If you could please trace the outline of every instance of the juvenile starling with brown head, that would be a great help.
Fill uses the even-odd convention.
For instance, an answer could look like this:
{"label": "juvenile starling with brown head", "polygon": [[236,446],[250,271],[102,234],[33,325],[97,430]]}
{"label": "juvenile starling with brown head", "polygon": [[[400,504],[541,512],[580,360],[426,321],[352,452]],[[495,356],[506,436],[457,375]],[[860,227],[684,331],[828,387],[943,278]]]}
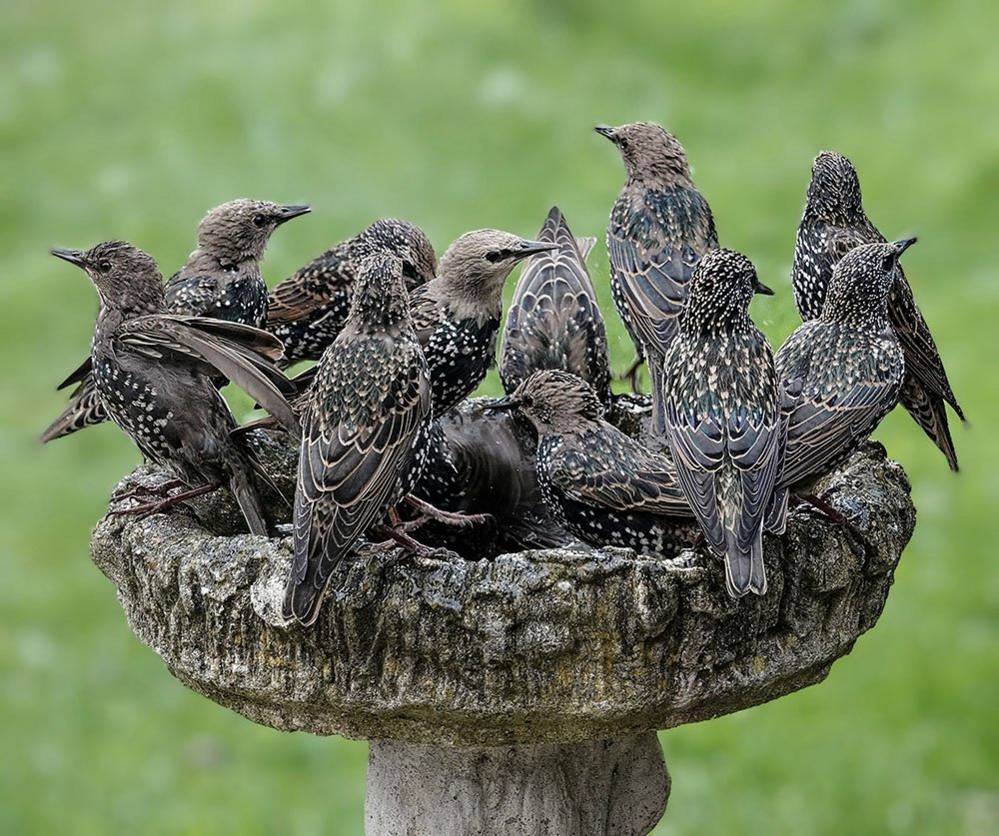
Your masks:
{"label": "juvenile starling with brown head", "polygon": [[518,263],[534,254],[554,249],[558,246],[550,242],[528,240],[493,228],[466,233],[459,237],[441,257],[438,277],[414,290],[411,297],[413,323],[430,371],[435,416],[440,416],[472,393],[486,375],[496,358],[496,341],[501,319],[502,290],[506,279]]}
{"label": "juvenile starling with brown head", "polygon": [[317,619],[322,597],[336,567],[370,527],[377,525],[414,486],[422,469],[432,414],[431,391],[426,360],[413,328],[400,260],[384,254],[366,258],[357,269],[350,312],[343,329],[321,358],[304,414],[294,511],[294,558],[284,603],[284,615],[308,626]]}
{"label": "juvenile starling with brown head", "polygon": [[393,219],[382,219],[374,222],[359,234],[331,248],[276,286],[269,294],[266,328],[283,342],[285,349],[282,365],[290,365],[302,360],[318,360],[340,332],[348,314],[353,283],[359,263],[370,255],[385,252],[401,259],[404,279],[409,291],[436,276],[437,260],[432,244],[420,228],[406,221]]}
{"label": "juvenile starling with brown head", "polygon": [[654,410],[654,425],[663,430],[661,364],[677,333],[679,317],[686,303],[687,286],[697,263],[705,253],[719,246],[710,206],[694,185],[685,149],[675,137],[658,124],[641,122],[615,127],[598,126],[595,130],[618,146],[628,177],[612,209],[607,232],[607,244],[611,267],[611,290],[616,307],[635,345],[639,358],[648,362]]}
{"label": "juvenile starling with brown head", "polygon": [[552,207],[536,240],[557,245],[556,249],[534,255],[526,264],[517,283],[506,321],[501,352],[500,375],[505,391],[510,394],[533,372],[545,369],[560,369],[571,373],[590,383],[606,406],[611,402],[610,370],[605,327],[593,285],[586,267],[586,257],[595,242],[593,238],[576,239],[558,207]]}
{"label": "juvenile starling with brown head", "polygon": [[744,255],[720,248],[703,256],[694,271],[678,333],[666,357],[663,377],[666,433],[680,484],[713,553],[725,559],[727,592],[734,598],[752,592],[761,596],[767,589],[761,533],[784,453],[784,435],[773,352],[747,313],[754,294],[773,292],[759,281],[755,267]]}
{"label": "juvenile starling with brown head", "polygon": [[678,484],[675,469],[667,456],[655,454],[605,420],[603,404],[588,383],[560,369],[533,373],[511,395],[493,404],[493,409],[516,409],[529,420],[539,434],[536,461],[538,482],[542,496],[554,519],[570,532],[591,545],[628,547],[650,555],[673,555],[687,545],[692,513]]}
{"label": "juvenile starling with brown head", "polygon": [[800,324],[776,354],[775,363],[780,385],[791,401],[784,461],[777,485],[784,490],[800,487],[835,468],[860,447],[888,412],[896,406],[905,374],[905,358],[888,312],[890,294],[897,279],[898,258],[916,239],[910,239],[888,244],[864,244],[849,251],[834,267],[820,316]]}
{"label": "juvenile starling with brown head", "polygon": [[[820,318],[835,266],[845,254],[861,244],[885,243],[886,239],[867,217],[863,209],[859,179],[851,162],[841,154],[825,150],[815,158],[804,211],[797,235],[792,273],[792,282],[796,304],[804,322]],[[899,267],[889,296],[888,315],[905,357],[906,372],[900,401],[916,422],[944,454],[952,470],[958,470],[958,463],[948,423],[946,404],[964,421],[964,416],[950,385],[942,361],[927,324],[915,302],[903,270]]]}
{"label": "juvenile starling with brown head", "polygon": [[212,375],[220,372],[247,392],[290,429],[298,426],[281,390],[288,383],[271,361],[280,355],[280,344],[265,332],[238,324],[165,314],[162,277],[152,257],[125,242],[101,243],[86,251],[58,249],[53,254],[85,270],[98,291],[101,304],[92,344],[92,375],[94,390],[109,418],[133,440],[148,461],[171,470],[193,490],[171,498],[171,502],[227,485],[241,508],[251,533],[266,535],[267,528],[256,487],[256,479],[269,481],[250,449],[233,432],[237,424],[213,382]]}

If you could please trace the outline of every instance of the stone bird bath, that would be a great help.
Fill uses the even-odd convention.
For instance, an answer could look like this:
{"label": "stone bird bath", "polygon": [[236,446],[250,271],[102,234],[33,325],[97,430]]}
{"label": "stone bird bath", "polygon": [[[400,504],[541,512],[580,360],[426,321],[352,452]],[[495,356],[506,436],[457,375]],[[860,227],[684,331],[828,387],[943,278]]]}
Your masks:
{"label": "stone bird bath", "polygon": [[[733,601],[726,596],[721,563],[692,549],[671,560],[653,559],[619,549],[556,548],[477,557],[444,552],[439,559],[416,559],[395,549],[366,548],[340,566],[316,626],[286,626],[279,611],[290,563],[290,540],[231,534],[240,526],[239,512],[223,492],[149,519],[108,515],[97,525],[92,542],[93,561],[115,585],[130,628],[186,686],[253,721],[278,729],[370,740],[365,816],[368,834],[645,834],[665,811],[671,784],[655,731],[738,711],[819,682],[881,614],[899,558],[913,531],[915,516],[904,471],[871,443],[816,487],[831,505],[848,517],[864,539],[807,509],[793,512],[783,537],[766,539],[767,596]],[[254,436],[265,462],[286,490],[293,487],[294,454],[285,441],[258,431]],[[120,484],[118,492],[164,480],[163,474],[141,468]]]}

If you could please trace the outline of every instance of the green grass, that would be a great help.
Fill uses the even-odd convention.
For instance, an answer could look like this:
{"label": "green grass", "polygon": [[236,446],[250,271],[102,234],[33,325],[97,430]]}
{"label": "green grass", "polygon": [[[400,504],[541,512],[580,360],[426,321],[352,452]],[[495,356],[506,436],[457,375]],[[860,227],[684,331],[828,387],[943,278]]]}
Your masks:
{"label": "green grass", "polygon": [[[710,0],[671,11],[665,3],[445,2],[339,3],[336,11],[305,0],[173,4],[169,3],[6,3],[0,35],[0,146],[4,172],[0,219],[0,328],[5,373],[0,378],[0,742],[0,833],[359,833],[365,747],[261,729],[185,690],[128,631],[112,587],[88,561],[87,540],[112,485],[139,460],[132,446],[110,426],[40,449],[34,437],[64,402],[52,389],[87,348],[96,302],[87,281],[45,251],[120,236],[148,249],[172,272],[193,247],[193,227],[206,208],[238,195],[314,204],[316,212],[277,233],[264,269],[271,282],[381,214],[408,217],[424,226],[440,249],[465,229],[491,225],[530,235],[557,201],[579,234],[600,234],[623,174],[612,148],[590,131],[592,124],[650,118],[670,125],[685,142],[725,244],[747,252],[779,296],[755,303],[753,314],[777,343],[796,322],[787,277],[811,156],[829,146],[851,155],[860,170],[870,214],[888,235],[920,233],[905,265],[974,429],[954,428],[964,470],[957,478],[905,414],[892,415],[878,434],[911,475],[920,519],[881,623],[821,685],[764,707],[662,735],[675,786],[662,833],[986,833],[999,831],[999,741],[997,737],[995,511],[998,500],[996,324],[999,315],[995,247],[999,177],[999,7],[987,2],[851,2],[806,8],[790,0],[735,4]],[[631,357],[607,295],[603,247],[592,259],[619,367]]]}

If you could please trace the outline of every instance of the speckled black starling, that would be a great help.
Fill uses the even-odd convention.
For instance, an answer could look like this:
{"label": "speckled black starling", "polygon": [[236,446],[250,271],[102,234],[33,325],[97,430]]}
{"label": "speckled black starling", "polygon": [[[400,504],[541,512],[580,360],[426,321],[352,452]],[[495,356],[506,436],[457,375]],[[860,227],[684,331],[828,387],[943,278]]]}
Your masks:
{"label": "speckled black starling", "polygon": [[[264,201],[240,199],[226,203],[211,210],[198,225],[198,247],[189,257],[184,267],[173,276],[166,285],[166,308],[169,313],[209,317],[259,327],[263,325],[266,309],[267,289],[258,266],[270,236],[278,226],[311,210],[308,206],[282,206]],[[59,388],[75,382],[78,386],[71,395],[71,402],[40,437],[45,443],[107,420],[108,416],[95,391],[88,358]]]}
{"label": "speckled black starling", "polygon": [[899,255],[915,241],[911,239],[890,244],[864,244],[850,251],[835,266],[820,316],[797,327],[774,358],[781,386],[793,402],[787,429],[786,453],[778,484],[785,489],[801,486],[831,470],[853,453],[866,439],[898,401],[905,371],[904,355],[888,315],[888,299],[896,279]]}
{"label": "speckled black starling", "polygon": [[321,358],[303,419],[303,430],[294,513],[294,560],[284,603],[285,616],[307,625],[315,621],[325,589],[337,564],[346,556],[361,536],[412,490],[422,468],[432,413],[431,392],[427,364],[413,328],[400,260],[388,255],[375,255],[362,262],[356,276],[350,313],[342,331]]}
{"label": "speckled black starling", "polygon": [[148,461],[172,470],[185,484],[196,486],[187,497],[227,484],[241,508],[251,533],[265,535],[267,530],[254,479],[268,480],[249,448],[231,434],[237,425],[210,377],[217,370],[241,387],[290,428],[298,425],[280,389],[287,382],[271,361],[280,355],[280,343],[266,332],[232,323],[165,314],[162,277],[152,257],[124,242],[105,242],[86,251],[53,249],[53,254],[84,269],[96,287],[101,303],[92,344],[92,374],[95,390],[111,420],[133,440]]}
{"label": "speckled black starling", "polygon": [[595,546],[608,545],[631,548],[652,555],[673,555],[687,544],[686,533],[693,522],[691,512],[678,483],[674,467],[666,456],[656,455],[603,419],[604,407],[589,384],[564,371],[550,370],[533,373],[512,395],[495,403],[494,408],[516,408],[533,424],[539,436],[536,460],[538,482],[544,499],[556,521],[579,538]]}
{"label": "speckled black starling", "polygon": [[591,384],[605,405],[610,403],[610,371],[605,327],[585,261],[596,239],[575,239],[560,209],[552,207],[538,236],[539,241],[557,244],[558,249],[534,255],[526,264],[517,285],[508,313],[501,352],[500,375],[505,391],[510,394],[535,370],[560,369],[576,375]]}
{"label": "speckled black starling", "polygon": [[[859,179],[851,162],[839,153],[825,151],[815,158],[804,212],[797,234],[792,279],[795,301],[803,320],[808,321],[820,316],[834,267],[845,254],[858,245],[885,242],[885,238],[867,217],[863,209]],[[905,356],[906,374],[900,401],[917,423],[945,455],[952,471],[959,468],[949,428],[945,404],[949,404],[963,421],[964,416],[952,390],[932,335],[913,297],[912,291],[900,266],[889,299],[889,317]]]}
{"label": "speckled black starling", "polygon": [[554,243],[527,240],[506,232],[486,229],[467,233],[458,238],[442,256],[438,277],[414,290],[411,297],[413,322],[430,370],[435,416],[440,416],[472,393],[495,362],[497,336],[501,320],[502,290],[506,279],[518,262],[534,254],[556,248]]}
{"label": "speckled black starling", "polygon": [[223,204],[209,211],[198,226],[198,248],[190,254],[185,264],[167,283],[165,293],[167,310],[174,313],[208,317],[262,327],[266,318],[268,294],[260,269],[260,262],[272,233],[281,224],[311,211],[310,207],[302,205],[284,206],[265,201],[238,199]]}
{"label": "speckled black starling", "polygon": [[595,129],[617,145],[627,170],[627,179],[612,210],[607,231],[607,244],[611,267],[611,288],[614,301],[641,358],[645,358],[649,366],[655,425],[662,431],[661,364],[676,334],[693,269],[704,253],[719,246],[710,206],[693,183],[686,153],[679,141],[661,126],[651,123],[634,123],[615,128],[599,127]]}
{"label": "speckled black starling", "polygon": [[358,264],[367,256],[384,251],[402,260],[404,277],[409,291],[436,276],[437,260],[432,244],[420,228],[406,221],[381,218],[360,233],[327,251],[280,283],[269,293],[266,329],[281,339],[285,347],[282,365],[290,365],[302,360],[318,360],[340,332],[348,313],[353,283]]}
{"label": "speckled black starling", "polygon": [[680,484],[714,554],[725,559],[727,588],[731,597],[767,592],[762,543],[763,526],[784,452],[784,431],[773,353],[767,341],[747,314],[754,293],[773,294],[770,289],[760,283],[754,266],[744,255],[722,248],[703,255],[689,283],[687,303],[676,338],[666,356],[663,377],[666,432]]}

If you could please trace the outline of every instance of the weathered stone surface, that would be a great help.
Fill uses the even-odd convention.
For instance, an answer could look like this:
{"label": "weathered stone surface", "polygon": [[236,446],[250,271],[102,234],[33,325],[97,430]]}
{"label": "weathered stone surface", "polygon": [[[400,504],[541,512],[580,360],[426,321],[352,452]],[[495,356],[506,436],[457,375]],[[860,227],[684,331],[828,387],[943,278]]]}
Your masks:
{"label": "weathered stone surface", "polygon": [[655,733],[572,744],[550,744],[477,748],[452,748],[392,741],[371,741],[365,810],[367,836],[441,836],[445,834],[488,836],[495,834],[545,834],[549,836],[640,836],[649,832],[662,816],[670,792],[670,780]]}
{"label": "weathered stone surface", "polygon": [[[865,535],[866,548],[842,528],[803,509],[792,513],[785,536],[767,539],[766,560],[770,589],[766,597],[730,601],[725,592],[721,562],[690,550],[673,560],[654,559],[618,549],[532,551],[473,561],[443,552],[440,559],[414,559],[394,550],[366,549],[340,567],[318,623],[310,629],[282,625],[279,606],[290,559],[290,539],[219,535],[239,529],[238,513],[223,492],[194,506],[197,518],[181,510],[149,518],[107,517],[97,526],[92,543],[94,561],[116,585],[131,628],[185,684],[254,721],[278,728],[409,742],[482,746],[585,741],[640,733],[729,713],[819,681],[882,612],[896,563],[914,528],[914,513],[905,476],[878,445],[869,445],[819,489]],[[284,469],[277,482],[287,491],[293,457],[280,443],[261,437],[271,468]],[[140,469],[119,490],[163,477]]]}

